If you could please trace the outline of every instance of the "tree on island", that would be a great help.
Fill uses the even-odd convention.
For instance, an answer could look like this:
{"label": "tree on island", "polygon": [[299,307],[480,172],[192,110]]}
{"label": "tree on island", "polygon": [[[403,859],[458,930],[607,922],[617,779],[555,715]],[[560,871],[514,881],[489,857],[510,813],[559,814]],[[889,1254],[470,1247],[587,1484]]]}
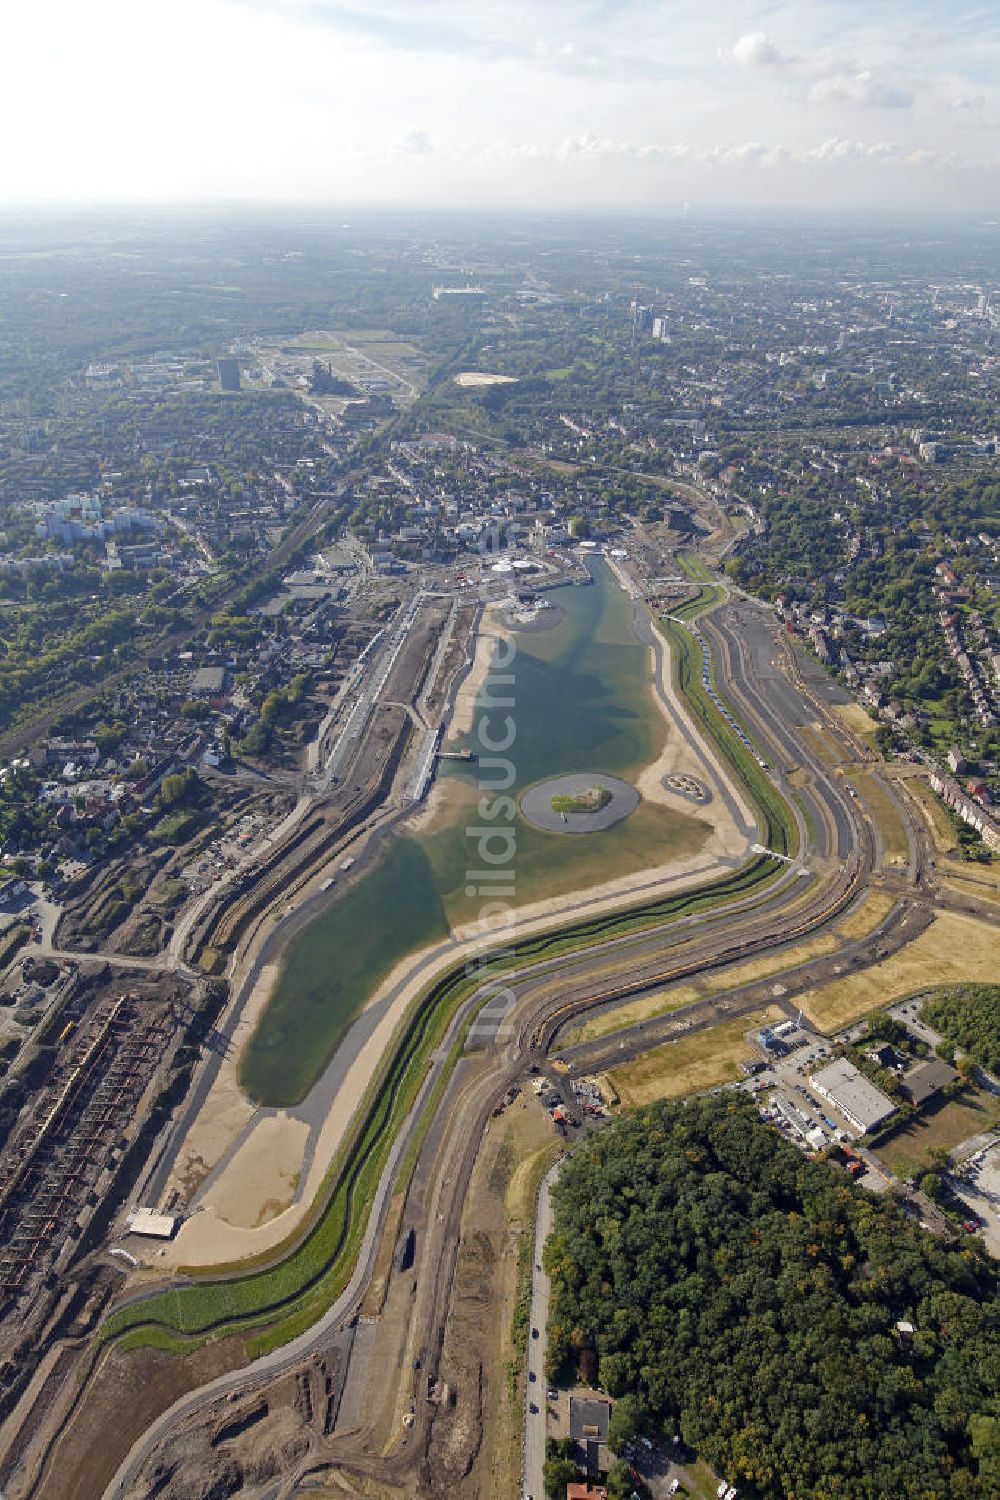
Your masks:
{"label": "tree on island", "polygon": [[553,811],[562,814],[576,813],[591,814],[598,812],[608,805],[612,799],[612,794],[607,788],[594,786],[579,794],[556,794],[551,797],[551,806]]}

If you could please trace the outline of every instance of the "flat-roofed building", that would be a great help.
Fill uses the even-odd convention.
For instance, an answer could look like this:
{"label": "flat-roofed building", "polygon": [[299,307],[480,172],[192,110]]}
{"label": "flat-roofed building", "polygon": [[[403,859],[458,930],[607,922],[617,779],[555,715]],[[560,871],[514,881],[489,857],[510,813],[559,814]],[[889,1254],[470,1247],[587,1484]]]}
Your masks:
{"label": "flat-roofed building", "polygon": [[569,1406],[569,1435],[576,1448],[577,1461],[586,1468],[588,1479],[595,1480],[599,1472],[606,1472],[612,1460],[607,1445],[611,1407],[610,1401],[596,1397],[571,1396]]}
{"label": "flat-roofed building", "polygon": [[138,1207],[129,1214],[127,1222],[127,1231],[138,1236],[168,1240],[172,1238],[179,1222],[176,1217],[164,1214],[147,1207]]}
{"label": "flat-roofed building", "polygon": [[810,1083],[817,1092],[832,1103],[849,1122],[862,1132],[870,1130],[896,1112],[896,1107],[888,1097],[867,1079],[853,1064],[841,1058],[833,1061],[810,1077]]}
{"label": "flat-roofed building", "polygon": [[193,675],[189,689],[192,697],[197,698],[209,698],[219,696],[226,690],[226,671],[224,667],[206,666],[198,669]]}
{"label": "flat-roofed building", "polygon": [[235,358],[225,356],[217,361],[218,372],[220,387],[222,391],[231,393],[240,391],[241,385],[239,361]]}

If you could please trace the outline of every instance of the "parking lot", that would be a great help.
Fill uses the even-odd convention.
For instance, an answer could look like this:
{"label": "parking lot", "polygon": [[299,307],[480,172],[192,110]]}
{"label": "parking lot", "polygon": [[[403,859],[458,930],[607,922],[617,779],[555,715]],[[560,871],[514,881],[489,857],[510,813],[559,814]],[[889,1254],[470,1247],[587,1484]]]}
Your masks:
{"label": "parking lot", "polygon": [[891,1008],[889,1013],[893,1018],[903,1022],[917,1039],[925,1042],[933,1049],[941,1040],[940,1034],[925,1024],[919,1017],[920,1001],[906,1001]]}

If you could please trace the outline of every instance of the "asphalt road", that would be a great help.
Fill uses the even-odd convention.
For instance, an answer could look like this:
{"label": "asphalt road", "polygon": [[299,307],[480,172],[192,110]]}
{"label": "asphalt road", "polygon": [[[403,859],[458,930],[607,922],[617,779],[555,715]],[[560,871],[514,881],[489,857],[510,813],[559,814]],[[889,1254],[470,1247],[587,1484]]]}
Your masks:
{"label": "asphalt road", "polygon": [[[542,1179],[537,1204],[528,1347],[526,1352],[528,1376],[525,1400],[524,1455],[524,1494],[538,1500],[544,1496],[543,1473],[546,1439],[546,1384],[545,1367],[550,1289],[550,1279],[542,1267],[542,1251],[552,1227],[552,1211],[550,1190],[559,1173],[561,1161],[557,1161]],[[533,1337],[533,1329],[538,1331],[537,1339]]]}
{"label": "asphalt road", "polygon": [[812,811],[817,855],[845,859],[855,842],[856,810],[827,767],[795,733],[795,728],[816,719],[816,709],[787,671],[782,669],[784,650],[774,619],[760,608],[746,602],[713,611],[703,619],[702,628],[724,670],[726,694],[758,739],[762,734],[772,746],[771,774],[789,800],[793,792],[784,775],[785,766],[802,766],[812,774],[813,785],[794,788],[794,794]]}

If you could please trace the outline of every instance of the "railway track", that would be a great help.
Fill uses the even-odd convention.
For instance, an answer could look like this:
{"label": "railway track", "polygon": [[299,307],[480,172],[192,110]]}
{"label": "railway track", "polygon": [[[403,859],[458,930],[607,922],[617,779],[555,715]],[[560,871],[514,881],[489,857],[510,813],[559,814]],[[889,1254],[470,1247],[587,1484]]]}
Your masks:
{"label": "railway track", "polygon": [[550,1013],[532,1035],[530,1050],[548,1053],[564,1026],[592,1010],[633,999],[699,974],[722,968],[789,944],[823,930],[847,907],[864,886],[864,872],[859,868],[839,885],[834,893],[816,911],[812,911],[773,936],[754,934],[719,949],[707,957],[703,955],[650,972],[641,972],[624,983],[611,987],[585,999],[574,998]]}
{"label": "railway track", "polygon": [[270,855],[251,884],[222,907],[202,936],[201,945],[230,952],[251,926],[263,918],[279,896],[287,896],[351,833],[385,801],[412,733],[412,722],[404,709],[394,705],[377,706],[369,734],[360,742],[350,766],[353,774],[374,742],[381,742],[375,765],[363,783],[350,789],[298,829],[292,839]]}
{"label": "railway track", "polygon": [[[382,701],[374,701],[363,708],[340,790],[317,801],[315,814],[269,855],[257,874],[240,890],[223,894],[219,905],[201,929],[200,946],[230,953],[250,932],[257,930],[275,900],[293,893],[325,859],[387,799],[413,730],[412,708],[420,694],[436,655],[440,626],[436,618],[441,606],[425,605],[427,618],[422,629],[404,635],[388,667]],[[349,785],[364,770],[364,779]]]}

